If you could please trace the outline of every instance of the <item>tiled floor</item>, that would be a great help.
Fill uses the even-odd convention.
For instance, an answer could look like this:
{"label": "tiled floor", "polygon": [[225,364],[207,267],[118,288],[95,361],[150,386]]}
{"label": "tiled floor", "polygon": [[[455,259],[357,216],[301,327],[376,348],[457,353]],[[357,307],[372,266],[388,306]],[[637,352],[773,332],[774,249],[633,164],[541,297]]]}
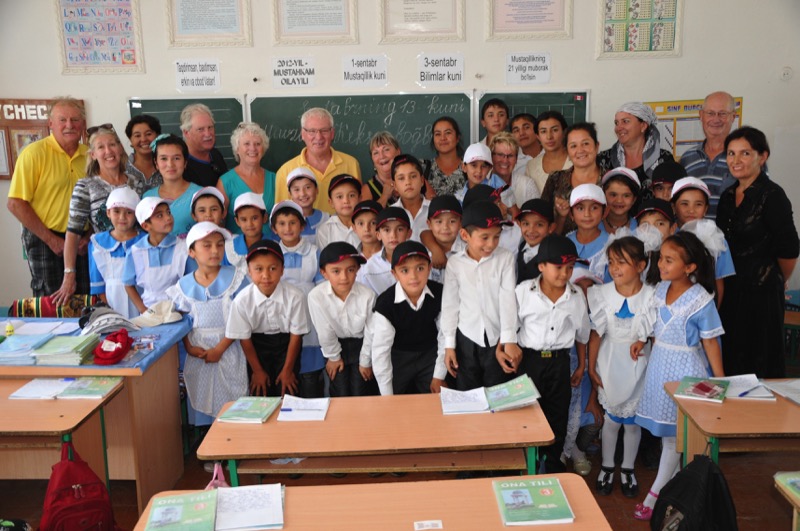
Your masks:
{"label": "tiled floor", "polygon": [[[751,454],[722,454],[721,465],[733,496],[737,511],[740,531],[790,530],[793,515],[790,506],[773,486],[772,473],[782,470],[800,470],[800,454],[793,453]],[[25,518],[36,527],[40,519],[46,481],[0,481],[0,517],[5,518]],[[633,507],[638,500],[626,499],[617,487],[610,496],[596,498],[613,530],[649,530],[648,523],[635,521],[632,516]],[[290,485],[337,484],[356,482],[413,481],[453,478],[453,474],[410,474],[403,478],[396,478],[386,475],[379,478],[369,478],[363,475],[353,475],[340,479],[324,476],[307,476],[293,481],[286,476],[275,476],[273,480]],[[134,483],[130,481],[112,481],[112,497],[117,524],[126,529],[131,529],[137,521],[136,499]],[[197,489],[205,486],[211,477],[193,456],[186,459],[186,471],[176,485],[175,489]],[[644,492],[653,480],[655,472],[638,467],[637,476]],[[593,460],[594,469],[587,480],[591,489],[599,465],[596,456]]]}

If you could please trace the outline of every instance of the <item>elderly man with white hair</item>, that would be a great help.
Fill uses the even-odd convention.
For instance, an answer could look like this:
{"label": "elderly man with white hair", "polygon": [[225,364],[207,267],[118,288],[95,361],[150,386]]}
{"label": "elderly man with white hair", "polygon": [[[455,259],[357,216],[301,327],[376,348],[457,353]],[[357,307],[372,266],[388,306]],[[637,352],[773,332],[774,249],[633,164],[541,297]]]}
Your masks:
{"label": "elderly man with white hair", "polygon": [[189,156],[185,176],[186,180],[197,184],[203,187],[209,186],[214,187],[221,175],[227,172],[227,165],[220,151],[215,148],[216,139],[215,130],[215,123],[212,112],[206,105],[199,103],[187,105],[180,114],[182,135],[189,149]]}
{"label": "elderly man with white hair", "polygon": [[331,146],[334,140],[335,132],[333,116],[324,108],[310,108],[301,117],[301,137],[306,146],[298,156],[288,161],[277,171],[275,202],[290,199],[287,183],[287,176],[293,170],[299,167],[305,167],[313,170],[318,186],[318,195],[313,207],[327,213],[334,213],[333,209],[328,200],[328,192],[329,184],[332,178],[340,174],[347,174],[361,179],[359,164],[355,158],[345,153],[334,150]]}
{"label": "elderly man with white hair", "polygon": [[647,199],[652,197],[651,180],[653,170],[661,163],[668,160],[674,160],[672,152],[660,148],[660,134],[657,128],[657,118],[654,111],[646,104],[639,102],[629,102],[622,105],[617,111],[614,118],[614,130],[618,140],[612,147],[598,154],[598,164],[602,167],[609,168],[626,167],[636,172],[642,186],[641,199]]}

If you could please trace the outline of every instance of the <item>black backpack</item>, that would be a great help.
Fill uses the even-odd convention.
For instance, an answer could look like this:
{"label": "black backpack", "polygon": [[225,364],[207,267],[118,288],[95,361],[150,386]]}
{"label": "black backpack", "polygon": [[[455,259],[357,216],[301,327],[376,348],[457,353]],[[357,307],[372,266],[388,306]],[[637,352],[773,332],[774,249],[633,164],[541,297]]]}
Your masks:
{"label": "black backpack", "polygon": [[707,455],[696,455],[693,461],[674,476],[662,489],[656,502],[651,520],[651,530],[664,531],[686,531],[703,530],[738,531],[735,507],[726,481],[720,469]]}

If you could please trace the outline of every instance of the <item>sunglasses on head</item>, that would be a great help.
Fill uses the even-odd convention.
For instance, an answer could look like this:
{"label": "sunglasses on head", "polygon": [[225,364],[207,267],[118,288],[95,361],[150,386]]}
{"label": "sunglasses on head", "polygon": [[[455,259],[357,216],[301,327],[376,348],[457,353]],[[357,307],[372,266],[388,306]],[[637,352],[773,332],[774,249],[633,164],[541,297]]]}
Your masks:
{"label": "sunglasses on head", "polygon": [[87,135],[90,136],[94,134],[101,129],[104,129],[109,130],[113,132],[114,131],[113,124],[109,123],[98,125],[87,128]]}

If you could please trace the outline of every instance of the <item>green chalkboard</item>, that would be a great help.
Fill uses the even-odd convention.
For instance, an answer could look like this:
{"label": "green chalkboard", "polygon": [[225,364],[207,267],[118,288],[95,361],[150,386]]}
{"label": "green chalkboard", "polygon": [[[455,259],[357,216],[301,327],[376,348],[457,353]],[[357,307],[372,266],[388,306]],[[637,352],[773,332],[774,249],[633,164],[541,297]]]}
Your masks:
{"label": "green chalkboard", "polygon": [[[502,99],[509,107],[509,120],[515,115],[524,112],[537,116],[542,112],[549,110],[555,110],[561,112],[569,125],[587,120],[587,92],[548,93],[526,92],[516,93],[486,93],[479,97],[476,113],[478,125],[480,121],[480,111],[484,103],[488,100],[494,98]],[[486,130],[480,126],[480,138],[486,137]]]}
{"label": "green chalkboard", "polygon": [[470,143],[471,97],[463,93],[448,94],[408,94],[281,97],[256,97],[249,102],[251,120],[264,127],[270,139],[270,147],[265,159],[264,166],[275,171],[285,162],[299,154],[304,146],[301,137],[300,117],[308,108],[319,107],[327,109],[334,117],[335,130],[334,149],[345,152],[357,158],[365,179],[372,175],[373,168],[369,151],[369,141],[374,133],[385,130],[391,132],[398,140],[403,151],[421,158],[430,158],[434,153],[429,147],[433,122],[440,116],[452,116],[459,125],[462,133],[462,144],[465,148]]}
{"label": "green chalkboard", "polygon": [[131,117],[143,114],[148,114],[157,117],[161,124],[163,133],[171,133],[182,137],[180,129],[180,114],[183,108],[192,103],[203,103],[211,109],[215,120],[216,148],[220,150],[226,161],[228,168],[233,168],[236,164],[230,145],[230,137],[232,132],[243,119],[243,104],[241,100],[236,98],[183,98],[179,99],[130,99],[128,104]]}

